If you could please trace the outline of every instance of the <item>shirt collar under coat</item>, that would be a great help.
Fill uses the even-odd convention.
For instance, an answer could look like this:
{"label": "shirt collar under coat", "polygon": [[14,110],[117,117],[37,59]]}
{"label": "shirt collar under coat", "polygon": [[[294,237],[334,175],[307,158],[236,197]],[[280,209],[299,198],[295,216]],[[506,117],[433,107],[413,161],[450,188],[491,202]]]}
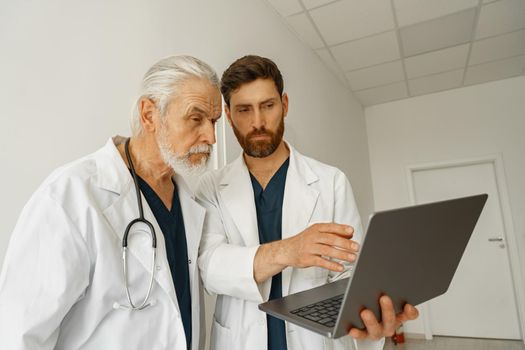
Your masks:
{"label": "shirt collar under coat", "polygon": [[[290,161],[288,172],[293,176],[306,185],[309,185],[319,180],[318,176],[304,160],[303,156],[292,146],[288,142],[284,141],[290,153],[289,157]],[[226,174],[222,178],[220,184],[221,186],[225,186],[231,183],[238,183],[238,181],[247,176],[249,177],[249,171],[243,157],[244,152],[241,152],[240,156],[236,160],[232,162],[231,166]],[[289,178],[290,175],[286,177]]]}
{"label": "shirt collar under coat", "polygon": [[[116,136],[109,139],[103,148],[98,151],[96,155],[97,171],[97,186],[112,192],[120,194],[126,191],[128,191],[133,184],[132,178],[128,169],[117,148],[117,145],[125,142],[126,138],[121,136]],[[193,192],[182,176],[175,174],[174,179],[180,189],[194,201],[195,197]]]}

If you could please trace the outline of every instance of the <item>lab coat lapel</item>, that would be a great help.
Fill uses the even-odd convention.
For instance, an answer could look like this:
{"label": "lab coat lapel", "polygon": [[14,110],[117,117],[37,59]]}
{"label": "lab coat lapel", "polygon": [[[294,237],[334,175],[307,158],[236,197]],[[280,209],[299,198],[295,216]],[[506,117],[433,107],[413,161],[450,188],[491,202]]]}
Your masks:
{"label": "lab coat lapel", "polygon": [[176,176],[175,180],[177,184],[181,207],[183,215],[187,245],[189,265],[190,282],[193,290],[197,276],[197,259],[199,246],[201,237],[205,214],[205,209],[195,201],[194,195],[189,187],[181,176]]}
{"label": "lab coat lapel", "polygon": [[238,159],[233,162],[229,170],[221,180],[220,185],[221,196],[240,234],[243,238],[245,246],[255,246],[259,244],[259,239],[256,210],[255,206],[253,189],[250,178],[249,172],[244,162],[242,154]]}
{"label": "lab coat lapel", "polygon": [[[111,139],[101,151],[97,158],[98,185],[103,189],[120,194],[118,198],[114,203],[104,210],[104,214],[121,244],[121,242],[128,223],[139,216],[135,190],[131,176],[112,140]],[[175,291],[167,259],[164,238],[161,230],[145,198],[142,196],[145,219],[151,222],[155,230],[157,241],[157,255],[154,278],[159,285],[170,297],[173,303],[177,306]],[[148,234],[139,234],[139,232],[145,233],[144,225],[137,224],[132,228],[128,237],[128,252],[136,258],[148,273],[152,273],[151,259],[152,255],[151,239]]]}
{"label": "lab coat lapel", "polygon": [[175,176],[175,181],[177,185],[181,208],[184,220],[186,238],[188,254],[188,267],[190,280],[192,311],[192,340],[197,342],[200,338],[203,343],[204,337],[201,329],[202,321],[204,318],[204,306],[202,296],[197,262],[198,252],[204,221],[206,210],[196,202],[192,191],[184,179],[180,176]]}
{"label": "lab coat lapel", "polygon": [[[145,219],[149,221],[154,227],[157,239],[157,255],[154,276],[155,280],[160,286],[170,297],[175,305],[177,305],[176,297],[170,270],[167,260],[164,238],[163,234],[145,198],[142,196]],[[134,187],[130,186],[128,191],[121,193],[119,200],[105,210],[104,214],[113,228],[119,239],[121,241],[126,228],[129,222],[138,216],[137,200],[134,191]],[[128,252],[135,257],[149,274],[152,274],[151,258],[152,250],[151,241],[141,225],[135,225],[130,231],[128,238]]]}
{"label": "lab coat lapel", "polygon": [[[305,161],[302,155],[297,152],[289,144],[290,154],[290,162],[287,175],[283,204],[282,231],[282,239],[286,239],[299,233],[308,227],[320,193],[309,185],[318,181],[318,177],[311,169]],[[282,271],[282,289],[283,295],[288,295],[290,286],[290,282],[293,272],[293,268],[287,268]]]}

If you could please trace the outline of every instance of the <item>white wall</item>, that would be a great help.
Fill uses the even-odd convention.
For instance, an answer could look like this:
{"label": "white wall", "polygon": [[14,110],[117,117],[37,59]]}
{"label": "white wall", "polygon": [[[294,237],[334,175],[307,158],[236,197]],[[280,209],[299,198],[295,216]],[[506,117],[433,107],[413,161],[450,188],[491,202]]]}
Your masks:
{"label": "white wall", "polygon": [[[0,2],[0,154],[2,193],[0,200],[0,263],[3,259],[9,237],[21,208],[38,185],[55,167],[93,151],[102,146],[110,135],[118,134],[127,135],[131,107],[140,78],[148,67],[159,58],[176,53],[190,54],[205,60],[221,72],[236,58],[249,53],[261,54],[275,59],[285,76],[286,89],[290,96],[290,111],[288,116],[286,137],[305,153],[339,167],[350,176],[364,218],[373,207],[364,115],[361,106],[311,51],[294,37],[269,6],[262,0],[250,1],[178,0],[166,1],[117,0],[109,1],[26,0]],[[228,126],[227,152],[229,161],[238,155],[238,149]]]}
{"label": "white wall", "polygon": [[[367,124],[374,197],[376,209],[386,209],[410,205],[410,201],[406,175],[406,166],[419,163],[456,160],[496,154],[502,155],[512,214],[515,233],[517,237],[522,267],[525,262],[525,194],[525,76],[397,101],[370,107],[365,110]],[[422,323],[414,322],[407,330],[416,333],[423,333]]]}
{"label": "white wall", "polygon": [[[133,100],[142,74],[157,58],[176,53],[189,53],[210,63],[221,73],[233,60],[247,53],[261,54],[276,59],[285,77],[285,87],[290,96],[290,111],[287,121],[287,137],[303,152],[340,168],[350,176],[364,218],[373,209],[363,109],[351,94],[333,77],[316,56],[293,36],[265,1],[230,0],[226,1],[107,1],[73,2],[62,0],[49,0],[44,3],[31,0],[22,2],[1,2],[0,7],[0,74],[1,136],[0,159],[3,171],[0,176],[4,191],[0,204],[3,219],[0,223],[0,262],[17,216],[29,196],[50,171],[59,165],[96,150],[113,134],[128,134],[128,121]],[[228,126],[227,141],[228,161],[238,155],[236,142]]]}

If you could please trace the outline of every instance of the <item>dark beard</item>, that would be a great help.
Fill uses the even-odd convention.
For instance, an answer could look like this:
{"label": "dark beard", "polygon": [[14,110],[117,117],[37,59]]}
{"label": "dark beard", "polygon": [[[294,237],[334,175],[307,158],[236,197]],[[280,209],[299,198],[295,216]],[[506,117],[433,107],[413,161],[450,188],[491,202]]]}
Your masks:
{"label": "dark beard", "polygon": [[[275,133],[266,129],[264,126],[258,129],[252,131],[245,136],[242,135],[236,127],[232,123],[232,128],[237,139],[244,152],[249,156],[257,158],[263,158],[273,154],[281,142],[284,134],[284,117],[282,117],[279,125]],[[250,140],[252,137],[259,135],[266,135],[270,136],[270,141],[260,140],[256,141]]]}

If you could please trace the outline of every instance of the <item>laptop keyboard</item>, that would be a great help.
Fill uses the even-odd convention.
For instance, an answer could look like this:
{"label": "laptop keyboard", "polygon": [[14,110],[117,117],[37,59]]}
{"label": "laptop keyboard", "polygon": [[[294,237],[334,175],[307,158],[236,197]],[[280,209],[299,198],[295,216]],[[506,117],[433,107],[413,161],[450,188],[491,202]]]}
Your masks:
{"label": "laptop keyboard", "polygon": [[318,323],[327,327],[334,327],[338,316],[344,294],[343,294],[324,300],[315,303],[298,309],[292,310],[291,313],[314,322]]}

